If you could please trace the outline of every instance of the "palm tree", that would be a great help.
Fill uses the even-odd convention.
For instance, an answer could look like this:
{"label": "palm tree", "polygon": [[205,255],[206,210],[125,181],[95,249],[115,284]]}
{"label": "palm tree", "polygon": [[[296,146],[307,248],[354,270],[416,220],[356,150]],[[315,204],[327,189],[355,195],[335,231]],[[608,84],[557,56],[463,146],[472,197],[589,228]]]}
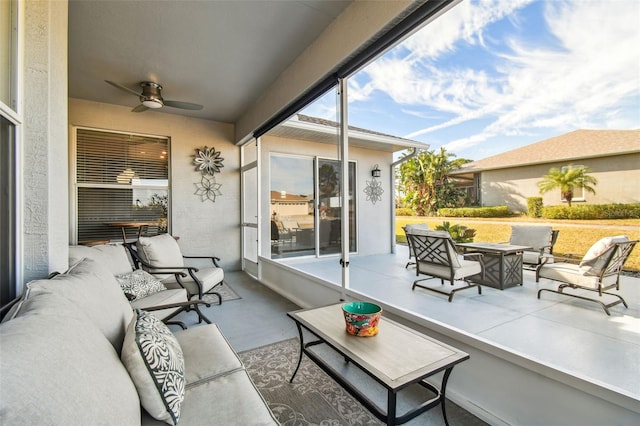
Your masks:
{"label": "palm tree", "polygon": [[582,188],[582,189],[595,194],[593,186],[597,185],[597,179],[587,174],[590,170],[583,166],[577,166],[569,165],[561,169],[555,168],[551,168],[547,175],[543,176],[543,179],[537,183],[541,194],[559,188],[563,197],[568,203],[570,208],[575,188]]}

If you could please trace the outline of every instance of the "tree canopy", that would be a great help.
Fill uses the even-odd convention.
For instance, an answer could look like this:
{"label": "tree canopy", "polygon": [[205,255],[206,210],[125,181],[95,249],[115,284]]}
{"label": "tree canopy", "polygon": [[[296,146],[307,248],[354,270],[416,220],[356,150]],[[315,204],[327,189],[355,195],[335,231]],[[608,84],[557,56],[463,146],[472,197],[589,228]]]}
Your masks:
{"label": "tree canopy", "polygon": [[580,188],[595,194],[595,190],[593,186],[597,185],[597,179],[589,175],[590,170],[586,167],[569,165],[560,169],[556,168],[551,168],[547,175],[543,176],[542,180],[537,183],[541,194],[554,190],[559,188],[562,196],[567,202],[570,208],[575,189]]}
{"label": "tree canopy", "polygon": [[426,215],[435,214],[439,208],[448,207],[455,207],[462,204],[465,196],[465,191],[455,187],[454,183],[449,176],[451,172],[458,169],[463,165],[471,161],[463,158],[456,158],[455,154],[446,152],[445,148],[441,147],[438,151],[424,151],[402,163],[400,167],[400,184],[399,188],[404,206],[411,208],[419,215]]}

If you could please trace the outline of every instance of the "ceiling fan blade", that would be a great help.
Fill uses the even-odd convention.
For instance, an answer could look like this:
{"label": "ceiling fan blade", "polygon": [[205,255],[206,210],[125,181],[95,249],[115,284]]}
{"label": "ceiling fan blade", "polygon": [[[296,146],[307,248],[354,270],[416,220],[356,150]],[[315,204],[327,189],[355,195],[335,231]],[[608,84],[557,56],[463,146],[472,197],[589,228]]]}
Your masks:
{"label": "ceiling fan blade", "polygon": [[141,104],[136,107],[132,109],[132,112],[143,112],[150,109],[142,104]]}
{"label": "ceiling fan blade", "polygon": [[163,104],[170,107],[191,110],[200,110],[204,107],[203,106],[198,104],[186,102],[167,100],[163,100]]}
{"label": "ceiling fan blade", "polygon": [[118,83],[112,81],[106,80],[105,81],[105,82],[115,87],[128,92],[134,95],[139,97],[141,95],[140,93]]}

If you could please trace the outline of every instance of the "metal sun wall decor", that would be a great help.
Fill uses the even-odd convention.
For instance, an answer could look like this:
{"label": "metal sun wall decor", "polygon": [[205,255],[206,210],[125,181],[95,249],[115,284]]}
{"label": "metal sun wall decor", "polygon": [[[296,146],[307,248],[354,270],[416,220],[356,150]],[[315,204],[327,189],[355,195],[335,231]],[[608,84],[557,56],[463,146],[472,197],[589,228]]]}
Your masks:
{"label": "metal sun wall decor", "polygon": [[195,195],[201,196],[201,201],[209,200],[215,202],[217,196],[222,195],[220,190],[221,184],[217,183],[214,175],[221,172],[223,165],[224,158],[221,157],[221,151],[216,151],[214,147],[209,148],[205,146],[201,149],[197,148],[194,156],[193,163],[196,167],[196,171],[201,172],[201,181],[195,184],[196,188]]}
{"label": "metal sun wall decor", "polygon": [[366,186],[363,191],[367,195],[366,200],[371,202],[375,205],[376,202],[381,200],[381,197],[384,192],[381,183],[377,179],[380,175],[380,171],[376,163],[372,171],[372,180],[366,182]]}

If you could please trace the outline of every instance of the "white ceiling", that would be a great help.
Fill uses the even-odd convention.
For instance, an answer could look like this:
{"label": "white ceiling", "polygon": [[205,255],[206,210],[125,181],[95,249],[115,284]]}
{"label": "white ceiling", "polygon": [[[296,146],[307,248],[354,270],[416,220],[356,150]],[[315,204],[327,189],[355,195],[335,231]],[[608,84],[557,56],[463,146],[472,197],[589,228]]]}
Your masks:
{"label": "white ceiling", "polygon": [[[163,107],[162,112],[234,123],[278,76],[352,1],[331,0],[243,0],[223,1],[219,0],[123,1],[69,0],[69,97],[133,107],[140,103],[137,97],[103,82],[110,80],[138,91],[140,81],[154,81],[165,87],[161,95],[166,99],[196,103],[205,106],[200,112]],[[142,114],[154,114],[152,110]]]}

